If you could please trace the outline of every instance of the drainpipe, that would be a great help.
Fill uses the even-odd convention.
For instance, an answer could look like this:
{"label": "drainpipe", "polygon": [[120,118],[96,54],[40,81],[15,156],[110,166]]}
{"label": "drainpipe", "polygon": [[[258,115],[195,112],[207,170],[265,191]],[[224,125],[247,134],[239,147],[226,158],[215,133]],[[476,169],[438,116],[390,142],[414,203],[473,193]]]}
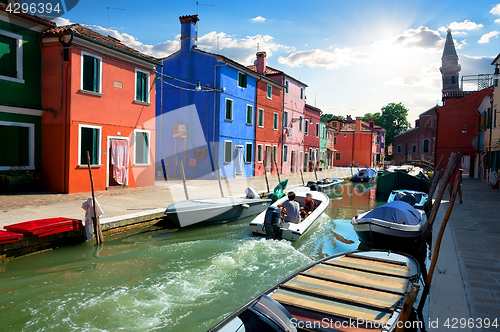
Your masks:
{"label": "drainpipe", "polygon": [[[256,143],[257,137],[257,121],[254,120],[257,120],[258,108],[257,100],[258,94],[258,84],[261,79],[262,79],[262,75],[257,79],[256,83],[255,94],[255,100],[254,119],[251,119],[255,122],[254,124],[254,128],[255,136],[254,134],[255,140],[254,138],[254,143],[253,147],[254,151],[256,151],[257,145],[257,141]],[[255,176],[255,170],[256,166],[255,159],[256,159],[254,155],[253,170],[253,176]]]}
{"label": "drainpipe", "polygon": [[214,114],[213,125],[213,131],[212,152],[212,159],[213,179],[215,176],[215,165],[214,167],[215,161],[214,163],[215,155],[215,134],[217,122],[216,106],[217,104],[217,94],[218,92],[220,97],[220,89],[218,89],[217,84],[216,75],[217,77],[217,67],[228,66],[226,65],[228,64],[224,63],[222,64],[218,64],[214,65],[214,106],[213,110]]}
{"label": "drainpipe", "polygon": [[[284,174],[282,173],[283,165],[283,158],[284,140],[284,135],[283,133],[284,129],[283,125],[284,125],[283,121],[284,115],[285,95],[286,93],[284,88],[282,90],[282,119],[281,138],[281,148],[280,150],[281,158],[280,162],[281,174]],[[285,80],[284,75],[282,75],[282,79],[281,83],[284,87],[285,83],[284,80]],[[299,165],[299,171],[301,166],[302,165]],[[300,156],[300,151],[297,151],[299,154]],[[289,121],[288,118],[287,121]],[[291,168],[290,171],[291,173]]]}

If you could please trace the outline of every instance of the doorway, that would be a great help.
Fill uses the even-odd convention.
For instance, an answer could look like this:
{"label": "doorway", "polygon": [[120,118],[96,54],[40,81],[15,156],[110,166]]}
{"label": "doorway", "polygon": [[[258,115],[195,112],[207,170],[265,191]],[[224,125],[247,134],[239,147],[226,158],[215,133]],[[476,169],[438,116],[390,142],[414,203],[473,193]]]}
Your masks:
{"label": "doorway", "polygon": [[234,163],[235,161],[235,175],[243,175],[244,171],[243,149],[243,146],[237,145],[235,148]]}
{"label": "doorway", "polygon": [[270,146],[266,146],[265,149],[265,162],[266,172],[271,172],[272,164],[272,147]]}
{"label": "doorway", "polygon": [[295,173],[296,171],[296,152],[297,151],[293,150],[291,152],[291,173]]}
{"label": "doorway", "polygon": [[128,186],[129,182],[129,160],[130,150],[128,137],[108,136],[107,141],[108,141],[107,148],[108,155],[107,182],[107,187],[120,186]]}
{"label": "doorway", "polygon": [[309,170],[308,164],[309,160],[309,153],[305,153],[303,167],[304,172],[310,171]]}
{"label": "doorway", "polygon": [[298,167],[299,165],[299,170],[303,170],[303,153],[301,150],[299,153],[299,162]]}

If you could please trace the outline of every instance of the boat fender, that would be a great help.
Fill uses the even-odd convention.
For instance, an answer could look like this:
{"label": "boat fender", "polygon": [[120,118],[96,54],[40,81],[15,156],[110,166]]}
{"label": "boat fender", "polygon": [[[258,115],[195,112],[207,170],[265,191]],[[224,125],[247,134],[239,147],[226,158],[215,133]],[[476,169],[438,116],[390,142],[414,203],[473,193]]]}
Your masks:
{"label": "boat fender", "polygon": [[264,222],[264,226],[266,234],[266,239],[274,239],[279,238],[281,218],[281,209],[276,206],[271,206],[266,210]]}
{"label": "boat fender", "polygon": [[247,209],[247,208],[251,207],[247,204],[242,204],[242,207]]}

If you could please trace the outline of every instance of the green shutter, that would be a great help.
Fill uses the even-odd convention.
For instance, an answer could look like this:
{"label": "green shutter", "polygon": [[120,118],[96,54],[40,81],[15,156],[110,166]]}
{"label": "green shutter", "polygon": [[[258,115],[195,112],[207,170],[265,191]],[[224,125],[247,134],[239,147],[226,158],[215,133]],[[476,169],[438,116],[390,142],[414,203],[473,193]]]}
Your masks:
{"label": "green shutter", "polygon": [[227,141],[226,143],[225,141],[225,161],[226,163],[230,163],[232,160],[232,143],[231,141]]}
{"label": "green shutter", "polygon": [[149,148],[149,143],[148,136],[146,132],[136,132],[135,143],[136,144],[135,149],[135,155],[136,153],[135,159],[135,163],[138,164],[147,164],[148,162]]}
{"label": "green shutter", "polygon": [[100,92],[100,60],[92,56],[87,55],[83,55],[83,71],[82,76],[83,85],[83,90],[95,92]]}
{"label": "green shutter", "polygon": [[246,162],[249,163],[252,161],[252,156],[253,144],[250,143],[249,145],[247,142],[246,147]]}
{"label": "green shutter", "polygon": [[258,145],[257,153],[257,157],[258,161],[261,161],[262,159],[262,145]]}
{"label": "green shutter", "polygon": [[232,105],[232,100],[228,99],[226,99],[225,115],[225,119],[228,120],[232,120],[232,109],[233,103]]}
{"label": "green shutter", "polygon": [[93,58],[93,90],[91,91],[98,92],[99,92],[100,89],[99,84],[100,72],[99,59],[95,58]]}
{"label": "green shutter", "polygon": [[136,81],[137,79],[136,94],[136,99],[137,101],[148,102],[148,79],[147,81],[148,76],[146,73],[140,72],[138,70]]}
{"label": "green shutter", "polygon": [[245,74],[243,74],[243,83],[242,87],[246,88],[247,86],[247,75]]}
{"label": "green shutter", "polygon": [[248,124],[252,124],[253,109],[252,106],[247,106],[247,114],[246,123]]}
{"label": "green shutter", "polygon": [[0,35],[0,75],[10,77],[17,78],[17,39],[11,38],[6,36]]}
{"label": "green shutter", "polygon": [[91,128],[83,127],[81,128],[80,147],[81,152],[80,159],[80,165],[87,165],[87,150],[90,154],[90,159],[91,165],[99,165],[99,157],[100,151],[99,147],[100,137],[100,130],[96,128]]}

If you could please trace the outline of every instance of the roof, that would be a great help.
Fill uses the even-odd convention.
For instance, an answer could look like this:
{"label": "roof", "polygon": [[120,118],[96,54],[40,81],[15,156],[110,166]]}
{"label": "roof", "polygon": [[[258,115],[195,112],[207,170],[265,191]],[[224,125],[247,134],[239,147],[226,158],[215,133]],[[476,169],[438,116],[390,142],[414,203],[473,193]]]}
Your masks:
{"label": "roof", "polygon": [[305,105],[305,106],[310,109],[318,112],[321,114],[322,114],[322,110],[318,108],[308,104]]}
{"label": "roof", "polygon": [[491,65],[495,65],[497,61],[498,61],[500,57],[500,53],[499,53],[492,62]]}
{"label": "roof", "polygon": [[[356,120],[350,119],[345,119],[344,122],[344,126],[339,130],[342,131],[355,131],[355,126]],[[361,120],[361,127],[362,131],[374,131],[374,129],[385,129],[382,127],[374,124],[374,126],[370,127],[369,123],[365,121]]]}
{"label": "roof", "polygon": [[[41,17],[20,12],[21,13],[8,13],[8,15],[14,15],[31,21],[39,24],[44,25],[50,28],[53,28],[57,26],[56,23]],[[0,4],[0,11],[8,12],[6,10],[7,6],[5,4],[1,3]]]}
{"label": "roof", "polygon": [[[293,77],[280,70],[274,68],[266,65],[266,69],[264,74],[267,75],[271,76],[272,75],[282,75],[291,79],[297,82],[306,87],[308,86],[308,85]],[[256,66],[254,65],[249,65],[251,66],[247,66],[247,68],[255,72],[257,72]]]}
{"label": "roof", "polygon": [[451,33],[451,31],[452,30],[448,29],[444,48],[442,57],[458,57],[456,51],[455,47]]}
{"label": "roof", "polygon": [[160,60],[154,57],[142,53],[134,49],[123,44],[119,41],[117,39],[104,36],[79,24],[74,24],[53,28],[42,33],[42,37],[56,37],[67,34],[81,38],[112,49],[117,51],[153,64],[162,66]]}

